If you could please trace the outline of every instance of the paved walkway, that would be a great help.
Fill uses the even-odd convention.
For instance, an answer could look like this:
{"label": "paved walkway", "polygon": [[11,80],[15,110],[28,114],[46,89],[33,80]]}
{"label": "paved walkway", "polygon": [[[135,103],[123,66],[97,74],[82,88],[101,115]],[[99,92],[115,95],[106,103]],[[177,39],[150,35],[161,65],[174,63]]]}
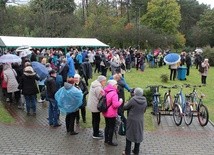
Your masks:
{"label": "paved walkway", "polygon": [[[45,154],[50,155],[50,154],[69,155],[121,155],[125,145],[125,138],[121,136],[118,136],[118,146],[116,147],[105,145],[103,140],[94,140],[91,136],[92,130],[79,128],[79,134],[74,136],[67,134],[66,132],[63,115],[61,118],[63,125],[60,127],[55,129],[50,127],[47,122],[47,107],[41,104],[38,104],[37,116],[26,116],[26,112],[22,110],[18,110],[15,106],[5,106],[16,120],[16,122],[12,124],[0,124],[0,155],[23,154],[35,155],[33,154],[41,155]],[[145,132],[145,139],[141,146],[140,155],[178,155],[182,154],[187,155],[214,155],[214,127],[210,123],[205,127],[201,127],[198,122],[197,118],[194,118],[193,124],[188,127],[183,123],[180,127],[175,126],[172,117],[168,116],[164,116],[160,126],[157,126],[157,130],[153,132]]]}

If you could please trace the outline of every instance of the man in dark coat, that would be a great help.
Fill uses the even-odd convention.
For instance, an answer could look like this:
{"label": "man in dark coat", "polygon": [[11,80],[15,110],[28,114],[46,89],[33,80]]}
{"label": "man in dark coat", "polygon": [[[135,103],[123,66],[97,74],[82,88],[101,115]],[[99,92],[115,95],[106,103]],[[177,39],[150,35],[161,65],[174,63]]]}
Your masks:
{"label": "man in dark coat", "polygon": [[189,73],[190,67],[192,64],[190,54],[187,54],[186,57],[186,61],[185,59],[186,63],[187,71],[186,75],[188,76],[190,72]]}
{"label": "man in dark coat", "polygon": [[129,111],[127,119],[126,132],[126,145],[125,152],[122,153],[125,155],[130,155],[131,153],[131,143],[134,142],[135,144],[134,150],[132,152],[135,154],[139,154],[140,144],[143,140],[144,124],[144,114],[146,110],[147,105],[147,101],[145,97],[143,95],[143,90],[140,88],[136,88],[134,91],[134,95],[128,103],[124,105],[124,110],[128,110]]}
{"label": "man in dark coat", "polygon": [[57,74],[55,70],[51,70],[49,73],[50,77],[49,76],[45,82],[45,84],[47,88],[47,99],[49,102],[49,125],[55,127],[61,126],[58,121],[59,117],[59,111],[57,103],[57,101],[56,101],[54,96],[57,91],[57,89],[56,78]]}
{"label": "man in dark coat", "polygon": [[88,85],[88,79],[91,79],[92,77],[92,67],[88,60],[88,57],[87,59],[86,57],[85,62],[82,63],[80,67],[80,74],[85,80],[87,87]]}

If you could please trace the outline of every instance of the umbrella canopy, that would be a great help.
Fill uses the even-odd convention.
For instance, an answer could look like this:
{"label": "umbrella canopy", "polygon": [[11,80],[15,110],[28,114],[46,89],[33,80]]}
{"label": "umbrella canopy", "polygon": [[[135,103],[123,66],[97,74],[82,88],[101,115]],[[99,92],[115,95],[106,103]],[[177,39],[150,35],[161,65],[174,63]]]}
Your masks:
{"label": "umbrella canopy", "polygon": [[56,93],[55,96],[55,98],[57,101],[58,106],[61,112],[66,113],[70,113],[76,111],[82,104],[83,95],[82,91],[73,86],[71,88],[65,89],[65,87],[60,88]]}
{"label": "umbrella canopy", "polygon": [[11,54],[7,54],[0,57],[0,63],[20,63],[22,61],[20,57],[16,55]]}
{"label": "umbrella canopy", "polygon": [[26,45],[24,45],[19,47],[15,50],[17,51],[21,51],[26,49],[31,50],[32,48],[33,47]]}
{"label": "umbrella canopy", "polygon": [[18,50],[19,51],[15,50],[18,52],[20,52],[19,55],[19,57],[25,57],[31,54],[33,52],[28,49],[25,49],[20,51]]}
{"label": "umbrella canopy", "polygon": [[32,64],[32,67],[34,70],[39,76],[41,80],[45,79],[48,75],[49,73],[47,68],[42,64],[38,62],[34,61],[30,64]]}
{"label": "umbrella canopy", "polygon": [[167,54],[164,58],[164,62],[169,65],[175,64],[179,62],[181,58],[179,54],[175,53],[171,53]]}
{"label": "umbrella canopy", "polygon": [[196,51],[195,52],[199,53],[203,53],[203,50],[199,48],[198,48],[194,50]]}

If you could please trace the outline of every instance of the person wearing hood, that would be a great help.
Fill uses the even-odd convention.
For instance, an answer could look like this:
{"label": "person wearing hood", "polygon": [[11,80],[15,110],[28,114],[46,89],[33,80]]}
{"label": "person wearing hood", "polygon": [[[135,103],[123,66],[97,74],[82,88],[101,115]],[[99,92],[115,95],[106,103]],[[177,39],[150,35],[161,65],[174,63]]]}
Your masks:
{"label": "person wearing hood", "polygon": [[143,140],[144,124],[144,114],[146,110],[147,105],[147,101],[145,97],[143,95],[143,89],[139,88],[135,88],[134,93],[134,95],[127,104],[125,104],[123,108],[129,112],[127,117],[126,132],[126,143],[125,152],[124,150],[122,154],[125,155],[130,155],[131,153],[131,143],[133,142],[135,143],[134,150],[132,150],[133,153],[137,155],[139,154],[140,144]]}
{"label": "person wearing hood", "polygon": [[67,62],[67,63],[69,67],[68,73],[68,77],[74,77],[75,73],[75,70],[73,58],[69,55],[71,54],[69,53],[66,54]]}
{"label": "person wearing hood", "polygon": [[33,115],[36,115],[36,102],[37,104],[36,94],[38,94],[39,93],[37,85],[36,80],[39,80],[39,78],[31,66],[28,66],[24,68],[23,74],[20,80],[19,87],[18,87],[21,91],[22,89],[22,94],[23,94],[25,98],[26,104],[27,115],[29,116],[30,114],[30,110],[32,107],[33,113]]}
{"label": "person wearing hood", "polygon": [[89,90],[89,94],[87,103],[87,107],[92,114],[92,120],[93,134],[93,138],[95,139],[99,139],[103,138],[103,134],[101,133],[99,129],[100,121],[100,112],[97,108],[97,105],[100,99],[104,93],[104,91],[103,89],[106,83],[106,77],[102,75],[100,75],[96,80],[92,82]]}
{"label": "person wearing hood", "polygon": [[75,131],[74,132],[74,127],[75,119],[77,116],[79,112],[79,107],[82,105],[83,95],[82,91],[74,86],[75,82],[75,79],[73,78],[68,78],[63,87],[58,90],[55,95],[55,98],[59,107],[60,111],[67,113],[66,116],[65,120],[66,124],[66,128],[67,132],[70,132],[70,135],[75,135],[79,133]]}
{"label": "person wearing hood", "polygon": [[115,80],[110,80],[107,82],[108,84],[104,89],[106,97],[107,102],[107,106],[108,108],[106,112],[103,112],[103,116],[105,117],[105,121],[106,125],[105,130],[105,143],[106,143],[112,146],[117,146],[117,143],[114,143],[113,140],[113,135],[116,123],[116,118],[118,115],[118,109],[121,105],[123,101],[123,100],[121,97],[120,99],[118,98],[117,89],[117,81]]}

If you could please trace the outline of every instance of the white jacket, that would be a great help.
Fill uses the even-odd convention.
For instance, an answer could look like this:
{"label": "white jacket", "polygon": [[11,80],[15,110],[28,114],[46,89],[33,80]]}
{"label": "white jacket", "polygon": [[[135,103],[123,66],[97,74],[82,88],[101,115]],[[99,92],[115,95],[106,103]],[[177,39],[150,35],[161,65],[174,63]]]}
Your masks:
{"label": "white jacket", "polygon": [[96,80],[92,82],[90,87],[88,99],[87,104],[87,108],[92,112],[99,112],[98,108],[97,110],[97,105],[99,100],[104,92],[104,91],[100,82]]}

